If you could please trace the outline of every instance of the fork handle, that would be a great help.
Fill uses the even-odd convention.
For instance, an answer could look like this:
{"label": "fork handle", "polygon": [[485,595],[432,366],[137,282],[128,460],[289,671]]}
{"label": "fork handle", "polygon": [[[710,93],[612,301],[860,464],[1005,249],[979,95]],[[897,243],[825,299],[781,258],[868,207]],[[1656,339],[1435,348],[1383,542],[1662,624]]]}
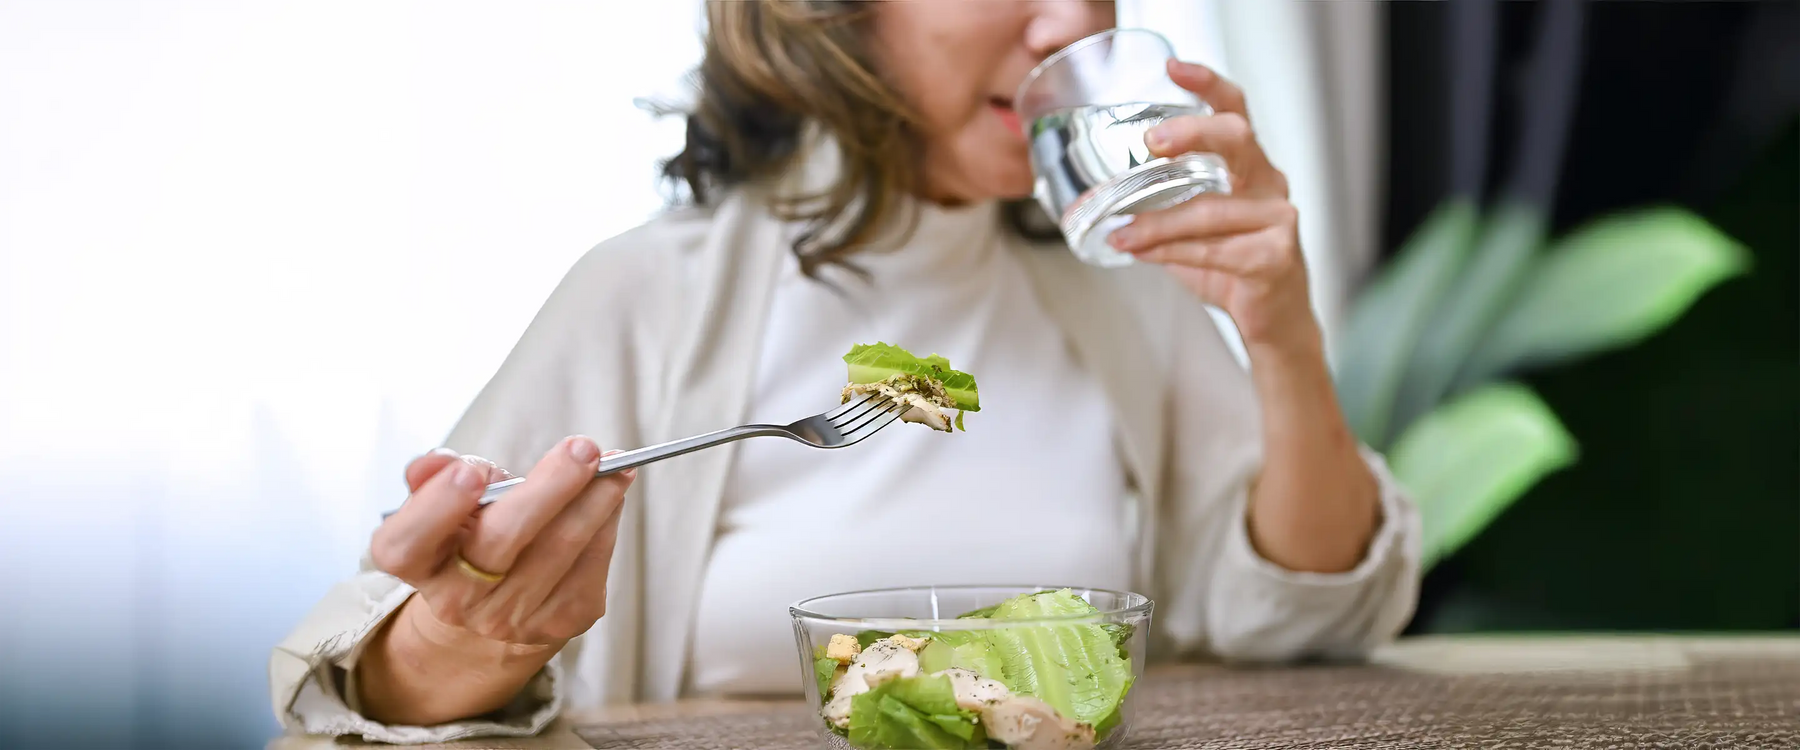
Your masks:
{"label": "fork handle", "polygon": [[[786,431],[781,427],[770,425],[743,425],[601,457],[596,476],[603,476],[692,452],[751,437],[786,435]],[[489,484],[479,501],[479,506],[486,506],[525,481],[525,477],[516,477]],[[382,514],[383,521],[396,513],[397,509]]]}

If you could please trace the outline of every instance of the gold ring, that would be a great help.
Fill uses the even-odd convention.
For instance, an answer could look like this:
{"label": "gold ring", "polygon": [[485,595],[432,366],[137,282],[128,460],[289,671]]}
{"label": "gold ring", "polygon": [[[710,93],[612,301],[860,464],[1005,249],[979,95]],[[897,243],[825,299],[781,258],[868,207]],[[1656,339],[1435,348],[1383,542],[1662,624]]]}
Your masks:
{"label": "gold ring", "polygon": [[468,561],[458,552],[454,557],[454,562],[462,572],[478,580],[488,583],[498,583],[505,577],[505,573],[494,573],[481,569]]}

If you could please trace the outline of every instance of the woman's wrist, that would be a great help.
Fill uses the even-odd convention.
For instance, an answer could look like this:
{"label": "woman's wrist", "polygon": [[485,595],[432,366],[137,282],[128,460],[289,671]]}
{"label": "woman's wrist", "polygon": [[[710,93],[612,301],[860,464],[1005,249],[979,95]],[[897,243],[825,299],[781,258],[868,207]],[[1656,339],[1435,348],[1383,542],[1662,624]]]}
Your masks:
{"label": "woman's wrist", "polygon": [[1282,338],[1245,342],[1262,415],[1265,462],[1252,497],[1248,522],[1252,545],[1266,558],[1288,569],[1327,573],[1351,570],[1360,560],[1380,522],[1379,491],[1375,477],[1361,457],[1357,440],[1341,414],[1318,327],[1298,328]]}
{"label": "woman's wrist", "polygon": [[362,714],[381,723],[426,726],[456,721],[491,712],[507,704],[555,654],[562,644],[514,644],[491,640],[445,624],[432,615],[426,601],[416,595],[409,599],[372,635],[356,665],[358,696]]}
{"label": "woman's wrist", "polygon": [[1243,343],[1246,354],[1254,369],[1276,368],[1293,371],[1306,371],[1329,378],[1323,347],[1323,332],[1315,320],[1308,314],[1304,319],[1260,338],[1246,338]]}

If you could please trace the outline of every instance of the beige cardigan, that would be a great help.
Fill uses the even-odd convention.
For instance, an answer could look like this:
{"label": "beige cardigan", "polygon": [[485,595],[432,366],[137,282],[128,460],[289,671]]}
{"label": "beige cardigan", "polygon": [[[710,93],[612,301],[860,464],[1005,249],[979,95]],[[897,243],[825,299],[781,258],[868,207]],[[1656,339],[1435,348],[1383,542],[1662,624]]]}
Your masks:
{"label": "beige cardigan", "polygon": [[[1383,486],[1384,521],[1362,565],[1348,573],[1327,575],[1285,571],[1254,554],[1243,527],[1248,483],[1257,472],[1261,447],[1254,391],[1200,302],[1155,267],[1095,270],[1058,247],[1033,247],[1018,238],[1010,243],[1079,360],[1097,376],[1116,414],[1118,452],[1130,480],[1142,543],[1136,586],[1157,600],[1152,647],[1156,658],[1208,655],[1234,659],[1279,660],[1311,654],[1357,656],[1394,637],[1410,618],[1417,593],[1420,522],[1377,455],[1366,453]],[[592,434],[603,447],[632,448],[741,423],[775,276],[788,249],[788,227],[771,217],[753,190],[735,192],[714,208],[678,210],[599,245],[573,267],[446,443],[521,471],[568,433]],[[274,710],[289,729],[403,743],[537,732],[562,708],[675,699],[682,691],[695,603],[734,449],[727,445],[644,468],[628,499],[607,590],[607,614],[591,631],[571,643],[510,709],[483,720],[429,728],[382,726],[356,715],[343,682],[365,636],[411,594],[411,588],[363,563],[363,572],[336,586],[273,652],[269,669]]]}

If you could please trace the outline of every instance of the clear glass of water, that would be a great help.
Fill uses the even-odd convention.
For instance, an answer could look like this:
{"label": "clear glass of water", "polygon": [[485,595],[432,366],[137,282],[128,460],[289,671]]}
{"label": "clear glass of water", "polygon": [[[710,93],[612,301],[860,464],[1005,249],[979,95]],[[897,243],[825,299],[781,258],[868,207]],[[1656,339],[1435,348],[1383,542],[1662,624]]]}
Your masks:
{"label": "clear glass of water", "polygon": [[1161,34],[1143,29],[1111,29],[1080,40],[1049,56],[1024,79],[1013,105],[1025,123],[1035,181],[1034,196],[1057,224],[1069,248],[1084,262],[1105,268],[1130,265],[1135,259],[1108,246],[1109,233],[1131,222],[1132,215],[1170,207],[1204,193],[1230,193],[1226,164],[1215,154],[1193,153],[1153,159],[1143,139],[1146,132],[1167,118],[1213,112],[1207,104],[1169,79],[1166,64],[1174,55],[1173,47]]}

